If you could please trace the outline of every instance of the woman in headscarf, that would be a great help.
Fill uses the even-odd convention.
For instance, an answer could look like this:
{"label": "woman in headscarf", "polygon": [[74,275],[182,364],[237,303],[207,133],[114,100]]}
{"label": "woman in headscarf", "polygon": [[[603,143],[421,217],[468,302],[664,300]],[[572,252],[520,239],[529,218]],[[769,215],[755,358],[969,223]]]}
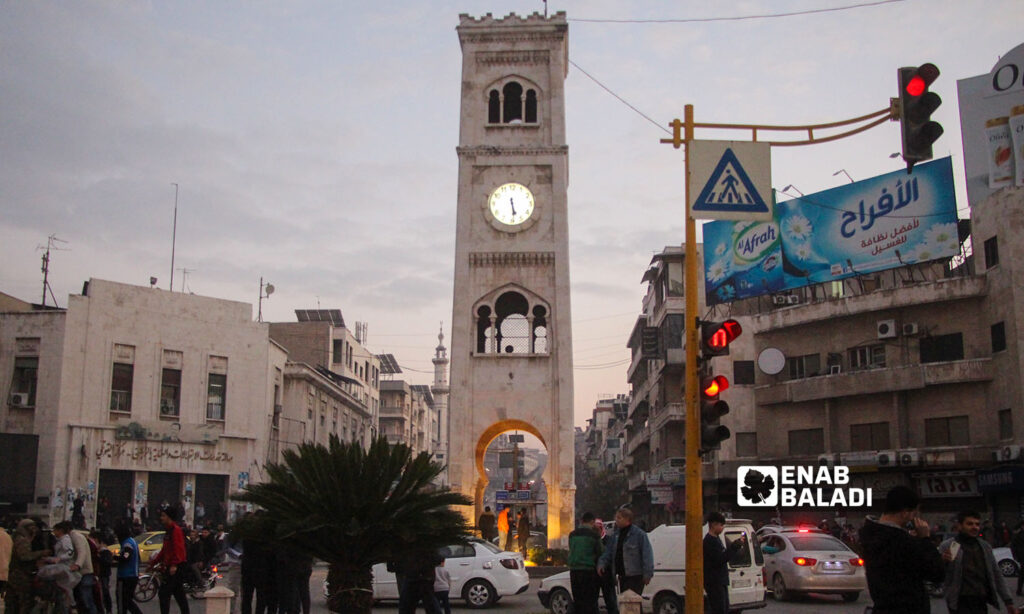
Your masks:
{"label": "woman in headscarf", "polygon": [[32,550],[32,544],[38,530],[33,520],[29,519],[23,519],[18,524],[14,534],[12,555],[9,573],[6,604],[6,614],[28,614],[33,606],[33,599],[31,593],[32,576],[40,559],[51,554],[49,550]]}

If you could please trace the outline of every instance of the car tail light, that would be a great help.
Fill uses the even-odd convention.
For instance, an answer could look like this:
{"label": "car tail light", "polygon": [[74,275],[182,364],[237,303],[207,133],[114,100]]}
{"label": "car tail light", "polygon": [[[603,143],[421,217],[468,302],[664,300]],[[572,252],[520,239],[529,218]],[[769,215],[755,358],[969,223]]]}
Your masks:
{"label": "car tail light", "polygon": [[765,567],[762,567],[762,583],[765,587],[766,586],[768,585],[767,580],[767,572]]}
{"label": "car tail light", "polygon": [[811,531],[808,529],[798,529],[798,533],[808,533]]}
{"label": "car tail light", "polygon": [[217,566],[216,565],[212,565],[211,568],[211,573],[213,574],[217,574],[218,570]]}
{"label": "car tail light", "polygon": [[817,562],[817,560],[813,558],[796,557],[792,560],[799,566],[814,566]]}
{"label": "car tail light", "polygon": [[514,570],[519,568],[519,565],[517,559],[504,558],[500,560],[503,567]]}
{"label": "car tail light", "polygon": [[849,561],[851,565],[856,567],[860,567],[864,566],[864,562],[862,558],[853,558],[849,560]]}

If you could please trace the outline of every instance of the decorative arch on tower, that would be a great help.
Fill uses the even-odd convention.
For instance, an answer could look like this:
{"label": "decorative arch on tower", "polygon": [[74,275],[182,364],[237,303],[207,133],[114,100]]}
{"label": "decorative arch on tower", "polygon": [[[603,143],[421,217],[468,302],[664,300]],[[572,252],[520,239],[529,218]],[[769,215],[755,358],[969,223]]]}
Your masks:
{"label": "decorative arch on tower", "polygon": [[476,354],[512,355],[535,354],[548,354],[550,350],[550,333],[549,324],[552,320],[550,304],[537,295],[515,284],[510,284],[489,293],[474,303],[473,310],[476,335]]}
{"label": "decorative arch on tower", "polygon": [[488,124],[537,124],[539,120],[538,113],[538,101],[541,90],[535,83],[519,75],[508,75],[489,84],[484,90],[488,107]]}

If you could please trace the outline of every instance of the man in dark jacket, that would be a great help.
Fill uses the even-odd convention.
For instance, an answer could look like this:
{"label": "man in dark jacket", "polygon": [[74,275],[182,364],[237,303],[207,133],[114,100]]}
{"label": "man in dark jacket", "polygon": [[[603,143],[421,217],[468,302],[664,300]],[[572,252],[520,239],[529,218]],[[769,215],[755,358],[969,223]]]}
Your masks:
{"label": "man in dark jacket", "polygon": [[569,553],[568,562],[575,614],[598,614],[598,600],[599,586],[597,570],[597,564],[603,549],[600,537],[594,526],[595,517],[590,511],[582,514],[580,526],[569,534]]}
{"label": "man in dark jacket", "polygon": [[930,614],[930,601],[924,585],[925,581],[940,583],[944,577],[944,563],[930,537],[930,525],[918,517],[919,496],[906,486],[896,486],[890,490],[885,499],[882,515],[876,519],[869,517],[860,532],[860,536],[869,591],[874,603],[873,614]]}
{"label": "man in dark jacket", "polygon": [[728,588],[730,583],[728,566],[728,562],[733,555],[746,545],[746,538],[744,537],[733,542],[727,547],[723,544],[720,536],[725,529],[725,516],[719,512],[712,512],[707,516],[708,532],[703,539],[703,551],[704,585],[707,601],[705,611],[709,614],[728,614],[729,609]]}
{"label": "man in dark jacket", "polygon": [[496,518],[490,507],[486,506],[484,511],[480,516],[478,522],[478,527],[481,533],[482,539],[489,542],[498,535],[496,522]]}

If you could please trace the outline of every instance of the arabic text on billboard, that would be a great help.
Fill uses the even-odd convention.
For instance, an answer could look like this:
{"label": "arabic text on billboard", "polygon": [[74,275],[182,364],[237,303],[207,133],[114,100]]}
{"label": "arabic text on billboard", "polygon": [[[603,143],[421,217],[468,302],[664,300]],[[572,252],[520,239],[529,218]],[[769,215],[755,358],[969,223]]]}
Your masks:
{"label": "arabic text on billboard", "polygon": [[711,222],[703,225],[705,284],[708,304],[722,303],[921,262],[955,256],[960,250],[951,160],[949,157],[916,166],[912,175],[899,171],[776,204],[773,222]]}

